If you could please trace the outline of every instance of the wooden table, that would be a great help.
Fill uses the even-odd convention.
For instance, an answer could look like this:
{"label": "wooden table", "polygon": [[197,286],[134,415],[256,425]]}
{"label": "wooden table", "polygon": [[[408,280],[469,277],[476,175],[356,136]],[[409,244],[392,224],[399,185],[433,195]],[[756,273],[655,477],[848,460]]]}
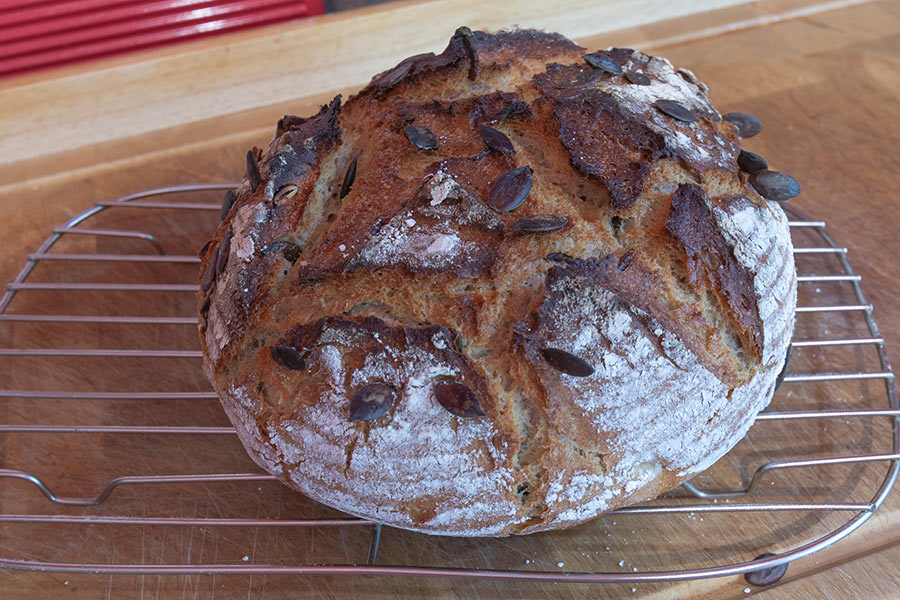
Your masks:
{"label": "wooden table", "polygon": [[[370,74],[421,48],[439,50],[457,22],[493,28],[510,18],[470,1],[452,8],[440,1],[431,4],[401,3],[146,54],[0,84],[0,229],[6,242],[0,255],[0,280],[12,279],[26,252],[34,250],[51,228],[88,207],[90,202],[160,185],[237,179],[246,147],[268,140],[274,121],[285,111],[304,115],[343,84],[351,91]],[[667,56],[677,65],[690,68],[711,87],[713,100],[721,111],[742,110],[761,117],[765,132],[745,145],[803,183],[804,193],[791,204],[829,224],[828,230],[847,248],[891,351],[900,348],[900,266],[897,237],[900,209],[894,189],[900,180],[900,6],[897,2],[824,2],[769,0],[747,4],[717,3],[726,8],[653,23],[639,23],[626,14],[615,32],[585,22],[584,7],[575,2],[569,15],[541,13],[536,23],[574,35],[585,46],[627,45]],[[747,585],[738,577],[675,584],[594,586],[461,580],[284,576],[103,576],[0,572],[3,598],[84,597],[240,597],[298,598],[413,597],[490,598],[745,597]],[[864,528],[849,539],[807,559],[793,563],[779,587],[758,593],[762,598],[894,598],[900,591],[900,494],[894,493]],[[487,544],[461,543],[445,547],[400,535],[383,549],[388,559],[409,551],[441,561],[441,552],[518,552],[544,562],[556,548],[566,550],[571,570],[615,569],[615,559],[577,540],[587,531],[596,539],[607,525],[597,524],[579,533]],[[713,532],[696,522],[695,530],[718,540],[695,540],[708,556],[751,535],[735,520],[733,528]],[[634,520],[635,535],[613,540],[614,550],[647,546],[656,526]],[[373,28],[404,40],[376,55],[366,50]],[[267,58],[300,54],[306,62],[286,68],[283,78]],[[8,556],[21,547],[9,530],[0,525],[0,555]],[[0,481],[0,512],[6,512],[11,497],[28,489]],[[22,444],[0,443],[4,458],[24,451]],[[860,394],[858,387],[840,385],[828,389],[835,395]],[[805,429],[799,428],[797,446],[813,444]],[[590,9],[616,15],[608,1]],[[646,2],[660,10],[672,3]],[[800,369],[815,360],[800,357]]]}

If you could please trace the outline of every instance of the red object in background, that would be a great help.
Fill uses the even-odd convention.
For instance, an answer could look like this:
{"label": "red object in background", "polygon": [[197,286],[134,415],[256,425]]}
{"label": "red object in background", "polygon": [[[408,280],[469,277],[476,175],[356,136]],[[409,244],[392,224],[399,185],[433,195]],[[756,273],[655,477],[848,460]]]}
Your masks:
{"label": "red object in background", "polygon": [[0,78],[75,62],[114,55],[202,37],[321,14],[325,12],[323,0],[0,0]]}

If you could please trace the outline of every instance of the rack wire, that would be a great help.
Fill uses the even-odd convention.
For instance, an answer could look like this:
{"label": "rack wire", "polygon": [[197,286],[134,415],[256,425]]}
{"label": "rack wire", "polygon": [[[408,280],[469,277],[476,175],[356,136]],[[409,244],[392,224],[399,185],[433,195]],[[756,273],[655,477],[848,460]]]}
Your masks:
{"label": "rack wire", "polygon": [[[59,473],[53,486],[36,470],[0,462],[0,481],[19,482],[12,495],[35,506],[34,489],[43,497],[41,505],[58,511],[7,512],[0,497],[0,524],[62,527],[106,525],[156,527],[328,529],[366,537],[367,555],[364,562],[311,561],[295,564],[263,564],[237,563],[74,562],[17,556],[0,558],[1,567],[61,572],[161,574],[333,574],[431,576],[595,583],[662,582],[725,576],[778,566],[810,555],[850,535],[872,517],[886,499],[900,472],[900,408],[892,370],[869,304],[843,249],[825,230],[825,225],[786,207],[795,241],[800,286],[849,285],[850,301],[798,306],[798,319],[813,319],[797,331],[814,332],[814,337],[793,340],[794,351],[874,348],[878,364],[858,358],[862,368],[786,374],[783,387],[818,386],[809,395],[819,397],[837,382],[876,380],[883,383],[883,396],[866,387],[862,403],[825,395],[830,405],[780,410],[778,397],[757,419],[749,437],[770,423],[826,423],[832,420],[863,420],[871,437],[873,430],[890,442],[888,450],[861,452],[846,440],[799,458],[780,458],[761,465],[737,488],[712,490],[690,481],[682,486],[683,495],[667,494],[654,501],[613,511],[608,518],[624,515],[712,515],[754,513],[845,514],[839,522],[830,521],[827,533],[789,540],[778,554],[754,560],[731,559],[677,570],[642,564],[640,571],[600,572],[496,568],[489,564],[460,568],[446,565],[380,564],[381,524],[336,513],[312,518],[254,518],[213,516],[146,516],[111,505],[112,498],[126,489],[139,498],[145,490],[201,484],[258,485],[275,479],[260,472],[175,473],[154,472],[111,477],[95,495],[65,496],[58,492],[74,483],[66,479],[66,461],[54,465]],[[198,373],[200,353],[195,342],[193,309],[194,275],[199,260],[193,254],[169,254],[187,236],[193,245],[208,238],[216,224],[220,205],[206,200],[208,192],[233,188],[225,183],[158,188],[99,203],[55,230],[31,255],[0,301],[0,340],[10,340],[0,355],[9,359],[39,361],[65,360],[67,365],[90,359],[134,359],[136,372],[151,373],[164,361],[176,361],[182,371]],[[101,436],[155,436],[163,448],[200,436],[235,439],[231,426],[194,424],[171,425],[35,422],[35,417],[47,418],[43,403],[62,401],[66,403],[214,402],[217,396],[208,390],[157,390],[123,391],[66,389],[55,377],[35,377],[41,385],[32,389],[2,386],[0,402],[25,402],[21,410],[0,413],[16,417],[0,424],[0,450],[16,436],[66,435],[63,447],[74,455]],[[884,470],[864,501],[835,498],[781,501],[765,501],[762,484],[774,474],[840,466],[881,466]],[[119,348],[127,333],[106,335],[97,347],[58,346],[35,347],[6,328],[34,326],[52,339],[80,340],[70,327],[101,327],[129,333],[133,327],[183,328],[183,334],[161,337],[182,340],[184,348]],[[137,215],[124,222],[140,224],[154,210],[165,226],[157,233],[123,227],[86,227],[102,217],[119,216],[132,211]],[[866,333],[846,336],[831,335],[825,317],[837,313],[845,324],[855,319]],[[72,293],[87,293],[92,300],[87,315],[58,309],[72,306]],[[803,264],[805,257],[831,261],[832,273],[806,273]],[[183,296],[170,314],[152,314],[161,297],[170,299]],[[50,252],[67,240],[89,242],[87,251]],[[80,266],[61,275],[36,276],[43,267],[76,264]],[[189,215],[200,225],[167,239]],[[151,268],[151,280],[134,280],[137,266]],[[109,281],[82,280],[94,272],[103,273]],[[49,293],[52,300],[36,301],[28,295]],[[818,240],[818,245],[804,246],[799,238]],[[31,453],[40,453],[45,443],[36,442]],[[58,310],[34,310],[47,305]],[[565,535],[580,536],[578,528]],[[130,294],[141,299],[124,301]],[[831,268],[820,262],[819,271]]]}

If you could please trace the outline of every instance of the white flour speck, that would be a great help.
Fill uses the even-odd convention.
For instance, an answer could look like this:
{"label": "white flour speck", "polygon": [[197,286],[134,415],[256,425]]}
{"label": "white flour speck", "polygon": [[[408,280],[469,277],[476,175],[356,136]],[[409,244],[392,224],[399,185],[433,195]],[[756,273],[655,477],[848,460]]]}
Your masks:
{"label": "white flour speck", "polygon": [[446,342],[442,333],[438,332],[432,336],[432,342],[434,346],[438,349],[442,350],[446,348],[447,346]]}
{"label": "white flour speck", "polygon": [[452,177],[440,170],[434,174],[432,181],[432,186],[430,191],[431,195],[430,206],[436,206],[442,203],[450,194],[453,188],[456,184]]}

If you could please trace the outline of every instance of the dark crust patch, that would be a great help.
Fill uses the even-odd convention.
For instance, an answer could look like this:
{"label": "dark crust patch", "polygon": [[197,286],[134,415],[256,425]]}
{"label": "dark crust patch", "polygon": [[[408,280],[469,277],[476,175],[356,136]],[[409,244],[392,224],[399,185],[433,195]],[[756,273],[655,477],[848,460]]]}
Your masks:
{"label": "dark crust patch", "polygon": [[315,152],[317,161],[321,159],[326,146],[340,138],[340,128],[337,121],[341,111],[341,95],[336,95],[329,104],[322,106],[317,114],[311,117],[304,119],[293,117],[284,117],[279,123],[280,138],[279,147],[290,143],[300,154],[304,150]]}
{"label": "dark crust patch", "polygon": [[445,129],[453,135],[463,132],[464,122],[456,117],[467,114],[469,123],[475,130],[480,123],[498,123],[508,119],[525,120],[533,117],[529,107],[517,93],[509,92],[495,92],[490,94],[479,95],[447,101],[441,100],[432,100],[424,102],[414,102],[398,101],[397,108],[398,123],[401,127],[408,124],[432,121],[437,128]]}
{"label": "dark crust patch", "polygon": [[310,117],[299,117],[286,115],[279,120],[276,129],[276,138],[280,138],[284,133],[296,131],[318,140],[326,136],[332,130],[337,130],[336,123],[341,107],[341,95],[337,94],[328,105],[322,105],[318,113]]}
{"label": "dark crust patch", "polygon": [[490,123],[501,122],[508,118],[519,119],[526,119],[531,118],[532,114],[527,104],[518,94],[511,92],[497,92],[476,97],[474,106],[469,113],[471,123],[475,125],[483,123]]}
{"label": "dark crust patch", "polygon": [[304,176],[316,159],[316,153],[306,148],[292,146],[287,144],[274,156],[269,161],[268,165],[269,179],[273,182],[273,190],[281,190],[284,186],[294,183]]}
{"label": "dark crust patch", "polygon": [[642,121],[623,111],[612,95],[590,87],[583,87],[571,95],[569,83],[586,68],[594,73],[603,72],[585,65],[550,65],[545,73],[535,76],[534,80],[545,94],[553,98],[553,113],[559,127],[559,138],[569,154],[571,164],[583,174],[598,180],[609,189],[611,209],[624,210],[631,206],[640,194],[643,179],[649,171],[650,164],[668,153],[663,137],[653,131]]}
{"label": "dark crust patch", "polygon": [[275,138],[279,137],[287,131],[291,129],[295,129],[308,120],[308,118],[289,115],[284,115],[278,122],[276,126]]}
{"label": "dark crust patch", "polygon": [[477,78],[479,66],[474,45],[472,39],[474,36],[473,32],[467,27],[463,26],[458,29],[454,34],[460,36],[462,41],[462,47],[469,62],[468,77],[469,81],[475,81]]}
{"label": "dark crust patch", "polygon": [[[492,405],[485,402],[490,396],[485,380],[467,357],[456,350],[455,344],[446,342],[457,337],[456,333],[444,326],[430,325],[419,327],[392,326],[383,320],[372,316],[349,317],[326,317],[311,323],[295,326],[278,341],[278,345],[294,348],[306,358],[309,373],[314,376],[323,366],[317,362],[318,349],[329,344],[338,347],[344,364],[346,396],[350,397],[355,389],[351,384],[352,373],[364,365],[368,356],[376,355],[378,360],[393,367],[398,372],[404,372],[411,356],[425,354],[430,356],[434,362],[456,371],[453,380],[469,388],[480,401],[479,409],[490,415]],[[400,380],[381,382],[400,390],[408,383]],[[441,339],[443,343],[435,345],[435,339]]]}
{"label": "dark crust patch", "polygon": [[730,309],[734,320],[757,358],[761,357],[763,341],[763,330],[753,286],[754,273],[741,265],[734,254],[734,250],[724,238],[708,206],[707,196],[703,188],[697,185],[684,183],[679,185],[673,197],[671,209],[667,221],[667,229],[680,243],[687,256],[690,283],[699,289],[703,288],[707,280],[711,287]]}
{"label": "dark crust patch", "polygon": [[570,52],[577,52],[583,49],[560,34],[548,33],[532,30],[516,30],[492,34],[461,27],[454,34],[445,50],[440,54],[426,53],[407,58],[394,67],[375,76],[369,84],[361,91],[360,95],[373,94],[380,99],[402,82],[413,83],[430,73],[448,68],[454,68],[466,62],[468,78],[475,80],[480,70],[498,64],[508,64],[530,58],[538,59],[551,57]]}
{"label": "dark crust patch", "polygon": [[534,81],[545,95],[551,98],[569,98],[575,96],[581,96],[586,90],[593,89],[594,84],[608,78],[609,74],[603,70],[596,69],[586,64],[577,64],[563,65],[556,63],[550,63],[544,72],[535,75]]}

